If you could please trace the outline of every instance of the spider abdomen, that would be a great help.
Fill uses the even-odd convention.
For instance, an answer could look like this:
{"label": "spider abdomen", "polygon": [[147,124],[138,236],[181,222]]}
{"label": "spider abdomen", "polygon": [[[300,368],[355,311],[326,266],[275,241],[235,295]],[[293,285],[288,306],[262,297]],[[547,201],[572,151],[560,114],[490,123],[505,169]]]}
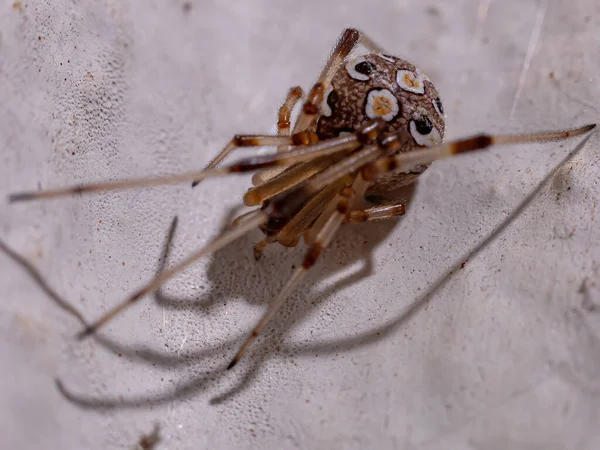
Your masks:
{"label": "spider abdomen", "polygon": [[[316,129],[319,139],[323,140],[354,132],[375,118],[383,119],[388,127],[382,134],[398,133],[404,130],[411,137],[399,152],[415,151],[420,147],[429,147],[440,143],[443,139],[445,127],[444,112],[441,100],[435,87],[425,74],[412,64],[400,58],[383,54],[367,53],[350,59],[335,73],[330,86],[325,92]],[[388,191],[413,181],[416,174],[390,173],[375,180],[369,189],[370,193]]]}
{"label": "spider abdomen", "polygon": [[317,122],[317,134],[321,140],[336,137],[345,132],[354,132],[371,120],[379,117],[389,125],[389,132],[396,132],[404,127],[414,139],[414,146],[429,146],[440,142],[444,133],[444,116],[442,104],[436,89],[429,79],[411,63],[396,57],[371,53],[352,58],[335,73],[330,87],[326,90],[320,109],[320,116]]}

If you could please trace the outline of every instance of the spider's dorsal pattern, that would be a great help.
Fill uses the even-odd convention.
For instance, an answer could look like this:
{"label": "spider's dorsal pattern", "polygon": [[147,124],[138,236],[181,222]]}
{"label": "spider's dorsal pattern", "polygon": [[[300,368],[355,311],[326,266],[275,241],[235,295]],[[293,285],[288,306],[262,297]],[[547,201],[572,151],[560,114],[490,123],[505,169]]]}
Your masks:
{"label": "spider's dorsal pattern", "polygon": [[445,125],[442,102],[434,85],[418,68],[403,59],[378,53],[369,53],[352,57],[338,69],[325,93],[320,109],[321,115],[317,121],[316,133],[321,140],[336,137],[345,132],[354,132],[373,119],[382,119],[389,127],[381,133],[396,133],[402,129],[406,130],[413,140],[400,151],[410,151],[419,146],[433,146],[441,143],[444,135]]}

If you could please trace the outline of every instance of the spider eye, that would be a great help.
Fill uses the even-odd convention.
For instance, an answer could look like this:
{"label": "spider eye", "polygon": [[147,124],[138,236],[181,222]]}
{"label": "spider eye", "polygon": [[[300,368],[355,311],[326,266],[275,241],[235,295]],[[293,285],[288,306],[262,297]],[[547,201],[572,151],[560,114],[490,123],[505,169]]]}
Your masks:
{"label": "spider eye", "polygon": [[443,118],[444,116],[444,109],[440,98],[438,96],[433,102],[434,108],[439,115]]}
{"label": "spider eye", "polygon": [[370,79],[370,75],[376,68],[373,63],[366,60],[363,56],[359,56],[349,61],[346,65],[346,69],[351,78],[361,81],[366,81]]}
{"label": "spider eye", "polygon": [[418,145],[430,147],[439,144],[442,140],[439,132],[428,117],[424,116],[411,121],[409,125],[410,132],[413,138]]}

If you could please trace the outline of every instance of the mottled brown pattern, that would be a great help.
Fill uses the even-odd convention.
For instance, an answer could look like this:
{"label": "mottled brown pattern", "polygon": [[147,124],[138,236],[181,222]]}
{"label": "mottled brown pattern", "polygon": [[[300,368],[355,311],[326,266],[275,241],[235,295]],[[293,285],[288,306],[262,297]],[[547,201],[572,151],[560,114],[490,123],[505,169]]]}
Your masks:
{"label": "mottled brown pattern", "polygon": [[[341,131],[355,131],[370,120],[366,114],[365,109],[368,93],[374,89],[387,89],[398,99],[400,107],[400,113],[389,122],[389,132],[399,131],[403,126],[408,132],[408,124],[410,120],[417,119],[426,115],[433,123],[443,137],[444,131],[444,119],[436,112],[433,103],[439,96],[431,81],[425,80],[425,93],[421,95],[403,90],[396,81],[396,74],[398,70],[408,70],[414,72],[418,69],[408,62],[399,58],[388,56],[384,58],[375,54],[362,55],[366,61],[372,64],[374,68],[369,75],[369,80],[363,81],[357,80],[351,77],[346,69],[345,64],[341,66],[332,80],[333,89],[326,100],[332,111],[330,116],[321,115],[317,123],[317,133],[320,139],[326,139],[338,136]],[[413,142],[410,146],[400,151],[409,151],[417,144]],[[394,59],[393,63],[386,59]]]}

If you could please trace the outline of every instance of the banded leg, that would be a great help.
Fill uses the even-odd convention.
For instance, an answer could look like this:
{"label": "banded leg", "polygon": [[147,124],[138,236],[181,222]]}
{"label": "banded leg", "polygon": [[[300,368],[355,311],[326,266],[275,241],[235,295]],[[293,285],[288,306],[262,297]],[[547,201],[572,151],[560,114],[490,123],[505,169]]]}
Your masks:
{"label": "banded leg", "polygon": [[280,219],[288,217],[308,198],[328,184],[342,177],[355,171],[360,170],[364,179],[371,182],[378,176],[382,174],[395,171],[408,172],[415,170],[420,166],[429,164],[435,160],[471,151],[482,150],[494,145],[557,141],[581,135],[595,128],[594,124],[574,129],[519,135],[480,135],[424,149],[408,152],[399,152],[409,138],[405,131],[389,136],[376,145],[368,145],[315,176],[291,192],[285,192],[273,198],[267,209],[269,217]]}
{"label": "banded leg", "polygon": [[[295,86],[297,87],[291,88],[284,102],[279,109],[278,113],[277,130],[279,136],[288,136],[291,132],[291,114],[295,106],[304,94],[300,86]],[[286,168],[275,168],[273,169],[267,169],[256,172],[252,178],[252,182],[253,186],[258,186],[282,172]],[[277,151],[278,153],[286,151],[287,147],[278,147]]]}
{"label": "banded leg", "polygon": [[[244,197],[244,203],[248,206],[255,206],[297,185],[331,166],[335,166],[344,155],[338,155],[334,158],[314,158],[308,162],[301,165],[296,165],[290,168],[285,172],[262,184],[248,190]],[[349,152],[356,149],[360,146],[376,140],[381,132],[385,127],[385,123],[379,120],[375,120],[366,124],[352,135],[346,137],[353,137],[357,138],[348,140],[348,146],[345,152]],[[311,147],[314,149],[327,144],[330,140],[326,140]],[[318,191],[321,188],[313,190],[313,193]],[[338,137],[333,139],[343,139]]]}
{"label": "banded leg", "polygon": [[427,149],[398,154],[380,159],[365,166],[362,170],[364,178],[371,181],[381,174],[394,171],[410,171],[415,169],[419,166],[429,164],[436,160],[473,151],[485,150],[492,146],[527,143],[559,141],[582,135],[594,129],[597,125],[591,124],[580,127],[566,130],[517,135],[493,135],[481,134],[472,137],[438,145]]}
{"label": "banded leg", "polygon": [[295,269],[292,275],[278,295],[269,306],[262,318],[242,345],[227,368],[228,370],[234,367],[243,355],[248,347],[256,338],[275,314],[279,310],[290,293],[304,277],[309,269],[314,265],[324,248],[328,246],[341,226],[352,204],[357,197],[361,198],[367,188],[367,184],[360,175],[354,179],[352,186],[345,186],[340,193],[336,204],[337,208],[328,218],[325,225],[317,236],[315,243],[311,245],[304,258],[302,265]]}
{"label": "banded leg", "polygon": [[[356,47],[360,43],[364,45],[368,50],[378,53],[383,53],[383,49],[365,34],[355,29],[346,29],[342,34],[323,69],[316,83],[311,90],[294,127],[294,133],[309,130],[319,117],[319,107],[323,100],[324,93],[330,85],[333,78],[336,72],[345,61],[345,59]],[[287,112],[285,108],[288,101],[293,104],[288,110],[290,114],[296,101],[301,97],[295,98],[292,89],[280,111],[278,125],[279,135],[286,125],[289,128],[289,121],[284,116]],[[257,186],[272,177],[265,177],[266,171],[256,173],[252,180],[253,184]],[[271,173],[281,173],[282,169],[275,169]],[[280,123],[284,125],[282,128]]]}
{"label": "banded leg", "polygon": [[[279,166],[304,161],[308,161],[316,158],[350,150],[359,145],[361,138],[359,134],[330,139],[314,145],[297,145],[291,146],[291,150],[285,153],[265,155],[244,159],[232,165],[205,170],[157,177],[146,177],[119,181],[94,183],[41,191],[22,192],[9,195],[9,201],[12,202],[52,198],[69,195],[120,189],[155,186],[188,181],[201,180],[213,177],[223,176],[233,173],[240,173],[252,171],[263,168]],[[280,142],[294,137],[276,136],[268,136],[269,140],[256,140],[262,142]],[[259,143],[255,145],[263,145]]]}
{"label": "banded leg", "polygon": [[[244,136],[236,135],[231,140],[221,151],[205,168],[204,170],[209,170],[214,168],[230,153],[237,148],[242,147],[273,146],[290,145],[293,143],[291,138],[283,136],[257,135],[258,136]],[[191,187],[197,186],[201,180],[194,180]]]}
{"label": "banded leg", "polygon": [[231,228],[214,239],[211,243],[199,250],[191,254],[178,264],[171,268],[158,274],[149,282],[125,300],[114,307],[97,320],[85,328],[77,337],[83,338],[95,333],[98,329],[127,308],[158,289],[165,283],[176,275],[207,254],[212,253],[222,248],[266,222],[268,218],[262,211],[255,211],[253,215],[244,219],[239,225]]}
{"label": "banded leg", "polygon": [[323,99],[323,95],[331,83],[334,75],[345,59],[356,46],[360,39],[360,31],[353,29],[346,29],[342,34],[321,72],[307,99],[297,120],[294,127],[294,132],[308,129],[317,120],[319,107]]}
{"label": "banded leg", "polygon": [[294,108],[303,95],[303,89],[299,86],[291,88],[284,102],[279,109],[278,114],[277,130],[279,136],[287,136],[291,134],[291,114]]}
{"label": "banded leg", "polygon": [[369,221],[387,219],[404,215],[406,212],[406,205],[403,203],[397,203],[397,204],[378,206],[363,210],[351,210],[348,216],[344,223],[359,223]]}
{"label": "banded leg", "polygon": [[291,247],[295,246],[304,233],[308,230],[315,220],[322,214],[328,203],[332,201],[343,186],[349,182],[346,180],[340,180],[337,182],[333,183],[311,198],[293,218],[275,235],[266,237],[254,246],[254,256],[256,260],[259,260],[265,247],[272,243],[278,242],[284,246]]}
{"label": "banded leg", "polygon": [[331,84],[332,79],[339,68],[344,64],[346,59],[359,43],[364,45],[370,51],[378,53],[383,53],[382,48],[366,35],[358,30],[349,28],[344,30],[337,43],[321,72],[303,107],[302,111],[294,127],[294,132],[310,129],[318,118],[319,107],[322,101],[325,93]]}

